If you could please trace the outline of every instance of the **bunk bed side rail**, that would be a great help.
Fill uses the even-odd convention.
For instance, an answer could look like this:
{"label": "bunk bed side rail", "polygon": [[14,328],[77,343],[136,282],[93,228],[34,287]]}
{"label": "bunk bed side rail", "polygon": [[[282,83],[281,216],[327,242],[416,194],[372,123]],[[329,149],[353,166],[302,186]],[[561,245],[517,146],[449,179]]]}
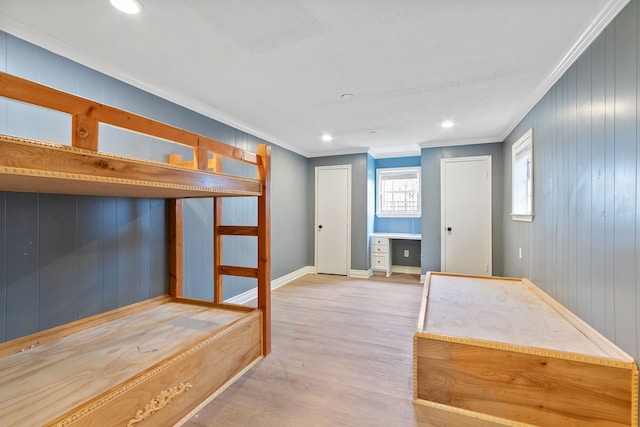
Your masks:
{"label": "bunk bed side rail", "polygon": [[182,145],[191,146],[194,150],[194,157],[197,161],[198,169],[206,170],[208,153],[212,152],[216,156],[220,156],[255,165],[259,163],[258,156],[254,153],[160,122],[46,86],[0,71],[0,96],[38,106],[66,113],[72,115],[72,146],[98,151],[98,135],[99,123],[103,123]]}

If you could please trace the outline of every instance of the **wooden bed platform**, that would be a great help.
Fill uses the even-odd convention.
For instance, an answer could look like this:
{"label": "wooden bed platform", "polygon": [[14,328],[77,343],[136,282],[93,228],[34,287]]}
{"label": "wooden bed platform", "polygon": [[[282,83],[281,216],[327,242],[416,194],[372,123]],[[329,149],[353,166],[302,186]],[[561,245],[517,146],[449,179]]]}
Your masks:
{"label": "wooden bed platform", "polygon": [[420,317],[414,339],[414,402],[429,406],[435,411],[453,411],[465,416],[476,416],[479,422],[512,425],[572,426],[585,425],[612,426],[638,426],[638,366],[632,358],[526,279],[517,279],[429,273],[426,279]]}
{"label": "wooden bed platform", "polygon": [[64,426],[73,424],[102,426],[111,425],[132,426],[153,417],[153,425],[173,425],[192,412],[202,402],[262,358],[261,347],[261,315],[259,311],[219,308],[214,304],[192,303],[165,298],[72,324],[21,340],[24,349],[0,358],[0,396],[0,419],[5,426],[44,425]]}
{"label": "wooden bed platform", "polygon": [[[28,140],[15,136],[0,135],[0,191],[33,192],[128,197],[163,198],[169,201],[169,226],[167,232],[170,242],[170,294],[144,301],[0,344],[0,426],[66,425],[170,425],[182,423],[259,360],[269,354],[271,348],[270,259],[270,146],[262,145],[253,153],[199,135],[0,72],[0,96],[67,113],[72,117],[72,146],[67,146]],[[183,299],[183,244],[182,199],[194,197],[213,197],[214,211],[213,302]],[[100,153],[98,132],[100,122],[192,148],[194,160],[185,162],[168,152],[166,163]],[[224,235],[249,236],[257,239],[257,268],[224,265],[222,239]],[[223,275],[256,278],[258,299],[255,309],[223,303]],[[222,200],[228,197],[257,197],[257,225],[226,225],[222,223]],[[254,165],[256,179],[222,173],[223,158]]]}

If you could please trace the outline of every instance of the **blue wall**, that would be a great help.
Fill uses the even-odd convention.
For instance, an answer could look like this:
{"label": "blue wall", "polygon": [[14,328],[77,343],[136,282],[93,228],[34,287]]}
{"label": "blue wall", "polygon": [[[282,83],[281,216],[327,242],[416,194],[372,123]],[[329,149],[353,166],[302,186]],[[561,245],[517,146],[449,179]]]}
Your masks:
{"label": "blue wall", "polygon": [[314,265],[315,237],[314,223],[315,219],[315,168],[319,166],[346,165],[351,165],[352,183],[351,228],[351,270],[367,271],[370,263],[368,244],[370,231],[368,217],[368,209],[370,205],[369,165],[370,155],[363,153],[358,154],[322,157],[309,159],[308,176],[308,192],[309,196],[307,213],[310,226],[307,234],[311,256],[309,265]]}
{"label": "blue wall", "polygon": [[503,152],[501,143],[494,143],[490,144],[483,144],[446,147],[422,148],[422,272],[441,270],[441,208],[440,165],[443,158],[490,155],[492,159],[492,265],[493,275],[500,276],[503,272],[503,235],[502,231],[503,199]]}
{"label": "blue wall", "polygon": [[[421,230],[421,218],[399,218],[379,217],[375,214],[374,219],[374,232],[392,232],[401,233],[420,234]],[[412,167],[421,167],[421,160],[419,156],[412,156],[410,157],[375,159],[374,169],[389,168]],[[374,202],[374,212],[377,201],[377,188],[375,194],[376,199]],[[374,172],[374,183],[376,178]]]}
{"label": "blue wall", "polygon": [[[11,339],[168,292],[168,212],[165,200],[12,193],[0,193],[0,341]],[[0,70],[75,94],[161,121],[252,151],[265,141],[150,94],[0,31]],[[272,146],[272,278],[280,277],[309,265],[313,255],[309,250],[307,233],[309,228],[307,211],[298,207],[308,205],[307,179],[308,159],[277,146]],[[185,253],[185,294],[203,299],[212,295],[212,222],[211,200],[186,200],[184,212]],[[67,116],[0,98],[0,133],[70,144],[71,120]],[[101,126],[101,150],[134,157],[165,161],[169,152],[177,152],[189,159],[193,153],[190,149],[178,150],[171,144]],[[225,199],[224,206],[225,221],[232,224],[255,224],[255,198]],[[242,265],[256,265],[255,237],[226,242],[225,261]],[[223,295],[228,298],[254,287],[256,282],[228,277]],[[255,177],[255,167],[225,161],[224,170]]]}
{"label": "blue wall", "polygon": [[[637,359],[640,355],[640,176],[640,146],[638,138],[640,127],[640,15],[638,0],[632,0],[615,19],[529,113],[505,141],[503,152],[505,160],[504,179],[504,267],[506,275],[527,277]],[[508,212],[511,205],[510,162],[511,146],[528,128],[533,128],[534,184],[534,218],[532,223],[513,222]],[[518,258],[518,247],[523,249],[523,259]]]}

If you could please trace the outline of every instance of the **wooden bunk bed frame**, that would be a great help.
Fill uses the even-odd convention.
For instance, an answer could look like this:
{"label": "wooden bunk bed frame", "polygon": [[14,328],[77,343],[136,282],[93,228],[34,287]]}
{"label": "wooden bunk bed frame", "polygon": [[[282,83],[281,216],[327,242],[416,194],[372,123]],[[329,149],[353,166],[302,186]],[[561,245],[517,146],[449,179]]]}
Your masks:
{"label": "wooden bunk bed frame", "polygon": [[[162,425],[181,424],[267,354],[271,350],[270,278],[270,146],[262,145],[253,153],[162,123],[0,72],[0,96],[69,114],[72,118],[72,145],[65,146],[0,135],[0,191],[53,193],[169,199],[170,295],[162,296],[0,344],[0,390],[4,403],[0,402],[0,425]],[[210,302],[183,298],[183,198],[214,197],[214,300]],[[175,155],[164,163],[106,154],[99,151],[99,126],[100,122],[192,148],[194,156],[193,162],[183,162]],[[257,268],[222,265],[222,239],[225,235],[257,237]],[[257,226],[229,226],[222,224],[222,198],[257,196]],[[223,275],[257,278],[257,308],[223,303]],[[257,180],[222,173],[223,157],[254,165],[257,169]]]}
{"label": "wooden bunk bed frame", "polygon": [[421,308],[414,340],[414,402],[425,406],[434,413],[443,412],[470,420],[468,425],[551,426],[572,426],[585,425],[638,427],[638,368],[634,359],[526,279],[460,275],[429,272],[426,278]]}

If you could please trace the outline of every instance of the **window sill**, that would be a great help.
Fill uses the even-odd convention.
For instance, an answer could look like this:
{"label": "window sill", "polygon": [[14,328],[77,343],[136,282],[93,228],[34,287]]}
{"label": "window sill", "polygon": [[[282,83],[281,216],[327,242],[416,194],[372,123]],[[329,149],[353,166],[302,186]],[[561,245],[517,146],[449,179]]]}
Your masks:
{"label": "window sill", "polygon": [[380,218],[421,218],[421,214],[382,214],[376,213],[375,215]]}
{"label": "window sill", "polygon": [[527,222],[532,222],[533,220],[534,215],[532,214],[516,214],[512,213],[511,216],[512,216],[512,220],[516,221]]}

